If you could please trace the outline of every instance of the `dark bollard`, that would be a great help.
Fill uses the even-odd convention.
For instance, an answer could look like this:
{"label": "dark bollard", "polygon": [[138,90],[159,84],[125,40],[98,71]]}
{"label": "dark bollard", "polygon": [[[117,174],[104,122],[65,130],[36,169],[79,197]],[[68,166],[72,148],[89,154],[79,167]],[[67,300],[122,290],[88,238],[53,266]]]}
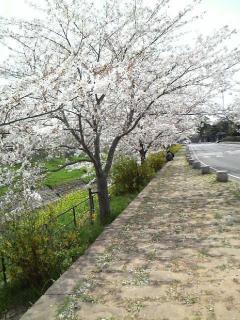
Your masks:
{"label": "dark bollard", "polygon": [[192,166],[194,170],[195,169],[201,169],[201,163],[198,161],[194,161]]}
{"label": "dark bollard", "polygon": [[205,165],[201,166],[201,173],[204,174],[209,174],[210,172],[210,168],[211,167]]}
{"label": "dark bollard", "polygon": [[193,169],[200,169],[201,167],[201,163],[198,161],[194,161],[192,165]]}
{"label": "dark bollard", "polygon": [[228,173],[225,171],[217,171],[217,175],[216,180],[220,182],[227,182],[228,180]]}
{"label": "dark bollard", "polygon": [[189,162],[190,165],[192,165],[194,161],[191,157],[188,162]]}

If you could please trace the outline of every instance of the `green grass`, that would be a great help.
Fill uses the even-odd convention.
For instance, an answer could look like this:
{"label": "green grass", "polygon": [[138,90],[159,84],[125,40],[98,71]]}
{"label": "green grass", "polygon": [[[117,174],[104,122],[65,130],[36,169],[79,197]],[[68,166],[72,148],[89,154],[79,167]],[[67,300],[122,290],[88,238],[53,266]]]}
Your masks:
{"label": "green grass", "polygon": [[[87,167],[86,169],[83,164],[82,168],[71,170],[71,171],[66,168],[60,170],[55,172],[51,172],[47,173],[45,178],[43,184],[51,188],[55,188],[61,185],[62,185],[73,182],[74,181],[81,180],[85,183],[87,183],[93,179],[94,177],[94,173],[93,173],[88,176],[84,177],[84,176],[87,172]],[[42,164],[45,169],[49,170],[55,170],[66,163],[66,159],[62,158],[54,158],[56,159],[51,159],[47,161]],[[72,157],[67,160],[68,161],[76,161],[82,158],[80,157]]]}
{"label": "green grass", "polygon": [[68,169],[63,169],[59,171],[55,172],[48,173],[45,179],[44,180],[44,185],[49,187],[51,188],[55,188],[61,185],[63,185],[77,180],[81,180],[81,177],[88,171],[84,168],[79,168],[81,169],[75,169],[71,171],[67,170]]}
{"label": "green grass", "polygon": [[[76,205],[81,202],[88,197],[88,193],[87,190],[83,189],[83,190],[72,191],[57,201],[44,207],[43,208],[36,211],[40,218],[40,220],[44,217],[50,217],[48,216],[54,217],[59,214]],[[82,208],[85,209],[85,208],[86,207]]]}
{"label": "green grass", "polygon": [[233,190],[233,193],[235,197],[239,199],[240,197],[240,191],[238,190]]}
{"label": "green grass", "polygon": [[[65,159],[63,158],[52,158],[54,159],[49,159],[41,163],[46,169],[52,170],[56,169],[60,166],[65,164]],[[71,160],[73,160],[72,158]]]}
{"label": "green grass", "polygon": [[113,221],[128,205],[131,201],[133,201],[137,194],[138,193],[132,193],[134,194],[129,194],[121,195],[115,196],[117,195],[112,196],[111,201],[111,221]]}
{"label": "green grass", "polygon": [[7,192],[8,188],[4,186],[2,187],[0,187],[0,198],[2,195],[3,197],[6,192]]}
{"label": "green grass", "polygon": [[[51,281],[45,283],[41,283],[36,287],[30,287],[25,284],[18,281],[12,282],[5,287],[0,282],[0,316],[4,314],[7,310],[25,306],[28,307],[38,299],[51,284]],[[61,267],[62,267],[61,272],[67,269],[78,257],[82,255],[85,251],[95,240],[102,232],[104,228],[100,223],[99,219],[97,217],[92,225],[89,220],[81,227],[77,231],[77,240],[72,247],[68,251],[60,252],[60,254],[64,254],[64,260]],[[79,191],[77,192],[72,192],[57,202],[38,211],[40,217],[44,220],[44,216],[49,216],[49,214],[55,216],[74,205],[87,196],[87,191]],[[136,194],[128,194],[119,196],[111,195],[111,214],[110,221],[113,221],[128,205],[136,196]],[[71,213],[64,218],[60,217],[60,223],[66,224],[73,218]],[[56,276],[51,277],[51,279],[55,279],[60,275],[56,271]],[[81,215],[79,215],[79,219],[81,220]],[[62,235],[60,233],[60,238],[61,240]],[[42,223],[40,218],[40,224]],[[1,281],[1,273],[0,275],[0,279]]]}
{"label": "green grass", "polygon": [[36,301],[39,297],[39,291],[34,288],[24,286],[24,284],[22,283],[14,283],[14,284],[6,286],[7,287],[0,287],[0,318],[6,312],[8,311],[9,307],[10,307],[15,310],[21,309],[22,310],[26,310],[31,306],[31,302]]}
{"label": "green grass", "polygon": [[[43,185],[53,189],[62,185],[76,181],[81,181],[86,184],[93,180],[95,176],[94,170],[90,170],[89,174],[87,176],[86,174],[89,170],[83,165],[81,168],[72,170],[71,171],[66,168],[60,170],[55,172],[48,172],[45,177],[43,181]],[[55,158],[39,163],[42,167],[48,170],[55,170],[66,163],[66,160],[65,158]],[[0,197],[6,193],[8,189],[7,187],[0,187]],[[76,161],[81,159],[81,157],[69,157],[67,161]],[[19,168],[19,164],[15,166],[16,169]]]}
{"label": "green grass", "polygon": [[179,144],[175,144],[173,145],[168,149],[175,154],[179,152],[181,150],[182,146]]}

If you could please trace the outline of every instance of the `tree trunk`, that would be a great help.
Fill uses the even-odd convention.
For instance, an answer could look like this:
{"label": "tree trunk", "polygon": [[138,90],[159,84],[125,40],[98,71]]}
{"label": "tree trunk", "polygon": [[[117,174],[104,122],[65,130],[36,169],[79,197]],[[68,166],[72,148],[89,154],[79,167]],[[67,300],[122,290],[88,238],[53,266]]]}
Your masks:
{"label": "tree trunk", "polygon": [[142,165],[146,159],[146,153],[148,153],[144,150],[142,149],[140,150],[139,150],[141,162]]}
{"label": "tree trunk", "polygon": [[99,207],[100,217],[101,223],[105,224],[109,221],[110,213],[110,203],[108,191],[107,178],[105,174],[103,173],[99,175],[97,175],[97,185],[98,197]]}
{"label": "tree trunk", "polygon": [[146,158],[146,156],[147,150],[145,150],[144,145],[140,140],[139,142],[140,147],[139,152],[141,161],[141,165],[143,164]]}

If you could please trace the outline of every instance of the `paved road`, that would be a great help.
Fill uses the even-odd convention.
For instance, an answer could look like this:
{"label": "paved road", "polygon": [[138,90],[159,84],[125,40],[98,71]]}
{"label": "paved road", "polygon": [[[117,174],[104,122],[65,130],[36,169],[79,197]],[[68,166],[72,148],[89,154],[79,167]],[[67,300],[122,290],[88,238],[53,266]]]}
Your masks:
{"label": "paved road", "polygon": [[190,144],[190,148],[200,161],[218,170],[226,170],[232,175],[240,179],[240,144],[233,144],[211,143],[203,143],[201,144]]}

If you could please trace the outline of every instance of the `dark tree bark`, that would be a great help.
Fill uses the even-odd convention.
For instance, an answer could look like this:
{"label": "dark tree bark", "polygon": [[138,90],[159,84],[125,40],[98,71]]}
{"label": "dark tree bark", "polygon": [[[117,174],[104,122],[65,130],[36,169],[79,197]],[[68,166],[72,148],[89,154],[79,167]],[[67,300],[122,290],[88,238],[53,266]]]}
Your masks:
{"label": "dark tree bark", "polygon": [[144,148],[144,144],[140,141],[139,143],[140,147],[139,151],[141,162],[142,165],[146,159],[146,155],[148,150]]}
{"label": "dark tree bark", "polygon": [[99,206],[100,219],[102,224],[106,224],[109,220],[110,214],[110,202],[108,190],[107,177],[104,172],[99,174],[97,174],[96,183],[97,181],[98,200]]}
{"label": "dark tree bark", "polygon": [[142,150],[139,150],[141,162],[142,165],[144,163],[146,159],[146,155],[147,151],[140,149]]}

